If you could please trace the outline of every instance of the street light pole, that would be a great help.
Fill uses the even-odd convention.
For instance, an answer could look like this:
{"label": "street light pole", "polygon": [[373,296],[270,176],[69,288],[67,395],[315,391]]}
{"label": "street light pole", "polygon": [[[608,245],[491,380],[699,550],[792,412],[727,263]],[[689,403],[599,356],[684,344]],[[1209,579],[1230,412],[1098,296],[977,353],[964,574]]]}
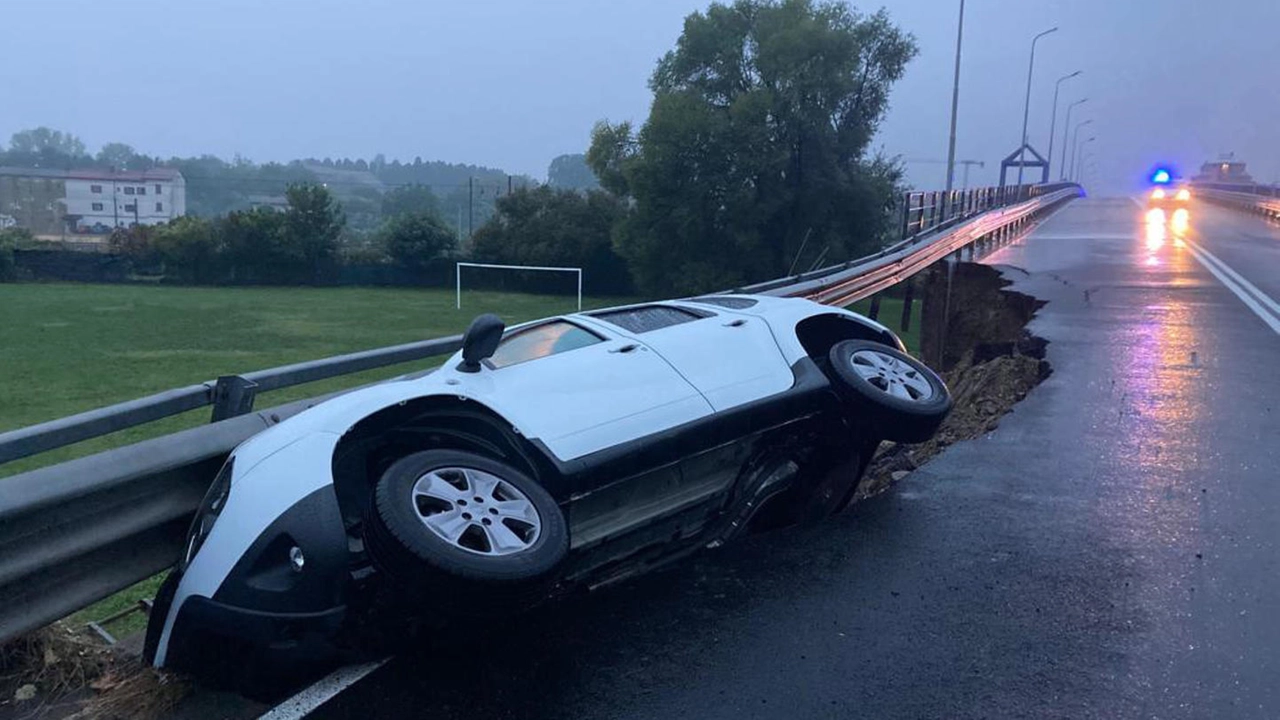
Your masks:
{"label": "street light pole", "polygon": [[1068,108],[1066,119],[1064,126],[1064,133],[1062,155],[1062,161],[1060,165],[1060,180],[1066,181],[1067,161],[1067,135],[1071,127],[1071,116],[1072,112],[1075,107],[1088,101],[1088,98],[1084,98],[1071,104]]}
{"label": "street light pole", "polygon": [[1051,117],[1051,127],[1049,135],[1049,146],[1046,158],[1051,166],[1054,154],[1054,143],[1056,132],[1056,114],[1061,84],[1065,81],[1081,75],[1083,72],[1078,70],[1073,73],[1063,76],[1056,81]]}
{"label": "street light pole", "polygon": [[1027,143],[1027,128],[1029,117],[1029,107],[1034,65],[1036,45],[1041,38],[1057,31],[1059,27],[1055,27],[1040,33],[1033,38],[1029,64],[1027,85],[1024,106],[1024,116],[1022,128],[1019,161],[1018,185],[1022,186],[1025,158],[1025,151]]}
{"label": "street light pole", "polygon": [[1079,129],[1092,123],[1091,119],[1085,120],[1077,124],[1072,134],[1071,155],[1072,161],[1070,166],[1064,169],[1066,172],[1066,179],[1070,180],[1074,171],[1075,160],[1079,145]]}
{"label": "street light pole", "polygon": [[1078,182],[1078,170],[1084,151],[1088,144],[1096,140],[1096,135],[1084,141],[1079,144],[1073,157],[1071,172],[1072,182]]}
{"label": "street light pole", "polygon": [[949,147],[948,152],[946,188],[948,192],[952,190],[954,184],[958,105],[962,44],[965,4],[965,0],[960,0],[957,38],[950,125]]}

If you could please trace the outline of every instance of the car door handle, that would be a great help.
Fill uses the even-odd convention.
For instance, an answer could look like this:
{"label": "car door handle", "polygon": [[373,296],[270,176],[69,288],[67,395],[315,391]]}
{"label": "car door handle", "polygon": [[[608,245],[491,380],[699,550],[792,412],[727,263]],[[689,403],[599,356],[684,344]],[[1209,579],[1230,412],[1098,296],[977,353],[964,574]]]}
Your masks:
{"label": "car door handle", "polygon": [[634,344],[628,344],[618,348],[608,351],[611,353],[629,353],[634,351],[638,349],[640,345],[632,343]]}
{"label": "car door handle", "polygon": [[725,327],[741,327],[747,323],[747,319],[737,319],[725,324]]}

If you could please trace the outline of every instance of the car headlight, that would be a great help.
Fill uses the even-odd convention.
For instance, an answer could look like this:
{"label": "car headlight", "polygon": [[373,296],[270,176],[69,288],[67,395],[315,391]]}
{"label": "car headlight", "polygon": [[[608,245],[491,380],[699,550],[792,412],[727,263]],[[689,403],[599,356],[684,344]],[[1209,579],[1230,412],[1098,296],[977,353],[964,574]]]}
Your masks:
{"label": "car headlight", "polygon": [[1185,201],[1190,200],[1191,196],[1189,190],[1184,188],[1178,191],[1176,195],[1176,200],[1181,201]]}
{"label": "car headlight", "polygon": [[201,502],[188,532],[183,555],[180,564],[180,569],[185,570],[197,553],[208,536],[225,505],[229,496],[234,458],[229,458],[217,474]]}
{"label": "car headlight", "polygon": [[1152,191],[1151,197],[1153,200],[1157,200],[1164,199],[1166,196],[1165,190],[1158,188]]}

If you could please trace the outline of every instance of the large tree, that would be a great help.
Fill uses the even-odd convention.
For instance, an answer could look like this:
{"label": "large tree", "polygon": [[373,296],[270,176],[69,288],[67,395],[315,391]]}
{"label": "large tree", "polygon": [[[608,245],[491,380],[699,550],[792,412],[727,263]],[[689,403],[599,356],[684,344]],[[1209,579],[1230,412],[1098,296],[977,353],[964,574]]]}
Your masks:
{"label": "large tree", "polygon": [[285,240],[292,251],[300,254],[310,275],[308,281],[319,284],[330,280],[337,265],[338,242],[346,223],[346,219],[338,203],[328,189],[322,185],[314,183],[300,183],[289,186],[285,193],[289,206],[284,218],[283,228]]}
{"label": "large tree", "polygon": [[586,191],[600,188],[600,183],[586,161],[585,154],[566,154],[558,156],[551,161],[548,170],[548,184],[556,188]]}
{"label": "large tree", "polygon": [[889,91],[917,50],[912,36],[897,29],[883,11],[867,17],[840,3],[809,0],[737,0],[688,16],[676,48],[661,59],[649,83],[655,95],[649,118],[637,134],[627,125],[600,124],[594,131],[588,161],[606,189],[633,199],[635,208],[619,229],[616,245],[647,292],[702,292],[785,274],[793,266],[804,268],[820,259],[836,262],[880,245],[889,224],[888,211],[901,173],[895,163],[868,155],[868,147],[888,106]]}

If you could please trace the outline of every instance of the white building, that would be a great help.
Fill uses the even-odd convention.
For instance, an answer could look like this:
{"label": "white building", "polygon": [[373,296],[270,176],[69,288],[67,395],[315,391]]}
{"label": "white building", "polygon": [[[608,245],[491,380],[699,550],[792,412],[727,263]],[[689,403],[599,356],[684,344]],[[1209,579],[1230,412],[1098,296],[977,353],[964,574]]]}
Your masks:
{"label": "white building", "polygon": [[151,170],[130,172],[88,171],[67,171],[65,183],[66,216],[76,217],[77,227],[92,227],[96,225],[111,227],[127,227],[133,224],[152,225],[168,222],[186,213],[186,199],[185,180],[177,170],[157,168]]}
{"label": "white building", "polygon": [[170,221],[187,213],[185,180],[177,170],[158,168],[144,171],[62,170],[19,168],[0,168],[0,211],[15,217],[18,224],[37,233],[81,232],[106,231],[112,228],[134,225],[154,225]]}

